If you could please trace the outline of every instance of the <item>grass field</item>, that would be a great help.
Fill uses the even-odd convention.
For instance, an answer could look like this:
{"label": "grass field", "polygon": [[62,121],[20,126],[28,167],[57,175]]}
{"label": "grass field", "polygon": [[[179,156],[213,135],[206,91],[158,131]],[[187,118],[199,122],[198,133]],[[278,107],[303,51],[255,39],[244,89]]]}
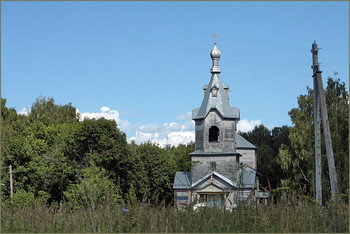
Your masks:
{"label": "grass field", "polygon": [[305,201],[292,203],[286,202],[281,202],[277,204],[269,204],[265,206],[249,206],[239,207],[231,212],[210,208],[194,212],[190,209],[178,212],[174,207],[160,206],[154,206],[147,203],[141,203],[133,207],[129,207],[129,213],[122,213],[123,206],[117,207],[104,206],[93,209],[88,208],[72,210],[62,206],[47,206],[42,204],[19,208],[10,205],[2,204],[1,217],[1,232],[62,232],[67,233],[80,232],[115,232],[205,232],[278,232],[349,232],[349,204],[329,205],[322,208],[317,208],[314,203]]}

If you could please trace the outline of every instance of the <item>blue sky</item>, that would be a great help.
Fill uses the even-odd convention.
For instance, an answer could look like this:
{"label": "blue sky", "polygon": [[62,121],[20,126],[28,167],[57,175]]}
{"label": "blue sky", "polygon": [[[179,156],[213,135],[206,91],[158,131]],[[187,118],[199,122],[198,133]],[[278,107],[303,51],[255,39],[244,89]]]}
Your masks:
{"label": "blue sky", "polygon": [[139,142],[149,139],[162,143],[177,143],[187,141],[193,137],[193,125],[189,114],[192,109],[200,106],[203,96],[202,86],[209,83],[211,62],[209,54],[213,46],[213,32],[218,33],[217,44],[223,55],[220,60],[221,80],[230,86],[230,104],[241,109],[241,130],[248,130],[255,125],[261,123],[268,127],[292,125],[287,111],[297,106],[297,96],[306,93],[306,86],[312,87],[311,45],[315,39],[321,48],[319,55],[324,81],[336,71],[340,79],[348,85],[349,75],[349,2],[274,2],[117,2],[41,2],[2,2],[1,66],[2,84],[1,96],[7,99],[7,106],[16,108],[18,112],[31,106],[38,96],[53,97],[58,105],[71,102],[85,116],[103,116],[116,119],[120,127],[129,137]]}

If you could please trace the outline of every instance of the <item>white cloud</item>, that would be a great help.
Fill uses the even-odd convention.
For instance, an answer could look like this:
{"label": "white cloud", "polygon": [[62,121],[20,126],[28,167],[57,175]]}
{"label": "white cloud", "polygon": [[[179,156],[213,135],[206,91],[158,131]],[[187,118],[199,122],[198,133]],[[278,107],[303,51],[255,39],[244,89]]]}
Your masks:
{"label": "white cloud", "polygon": [[250,121],[245,119],[243,119],[239,121],[237,125],[237,130],[243,132],[248,132],[253,130],[255,126],[258,126],[262,124],[261,120],[254,120]]}
{"label": "white cloud", "polygon": [[[163,147],[169,144],[176,146],[180,144],[185,144],[195,140],[194,123],[192,119],[191,112],[183,115],[179,115],[177,118],[178,122],[165,123],[161,124],[153,124],[143,125],[139,127],[136,131],[135,136],[133,136],[128,139],[129,141],[133,140],[138,144],[149,141],[157,143],[162,147]],[[246,132],[253,130],[255,126],[262,124],[261,120],[254,120],[250,121],[245,119],[239,121],[237,127],[239,131]]]}
{"label": "white cloud", "polygon": [[183,115],[179,115],[177,118],[178,122],[165,123],[161,124],[149,124],[140,126],[137,130],[134,136],[130,137],[129,141],[133,140],[138,144],[149,141],[157,143],[162,147],[168,145],[172,145],[176,146],[180,144],[185,144],[191,142],[189,141],[194,141],[195,137],[194,128],[194,122],[191,118],[191,112]]}
{"label": "white cloud", "polygon": [[105,106],[104,106],[102,107],[101,108],[101,112],[109,112],[110,110],[110,108]]}
{"label": "white cloud", "polygon": [[180,144],[180,143],[185,144],[191,141],[192,141],[194,142],[195,138],[195,132],[193,131],[182,131],[180,132],[172,132],[168,134],[168,141],[167,143],[171,145],[175,145],[176,146]]}
{"label": "white cloud", "polygon": [[27,107],[23,107],[21,111],[20,110],[18,114],[23,115],[24,115],[28,116],[30,112],[30,109]]}
{"label": "white cloud", "polygon": [[138,144],[143,143],[149,141],[157,143],[162,147],[168,145],[172,145],[176,146],[180,144],[185,144],[191,141],[194,141],[194,123],[192,128],[185,125],[187,124],[171,122],[173,123],[154,124],[144,125],[139,127],[136,132],[135,135],[129,138],[129,141],[133,140]]}
{"label": "white cloud", "polygon": [[118,125],[118,128],[122,131],[128,134],[134,130],[134,132],[139,125],[140,124],[131,124],[128,120],[124,119],[121,119],[120,116],[119,112],[117,110],[113,110],[106,106],[102,106],[100,109],[100,112],[92,113],[87,112],[83,113],[81,113],[77,108],[77,113],[81,114],[80,115],[80,121],[82,121],[86,118],[90,119],[94,118],[98,119],[99,118],[104,118],[110,120],[115,120]]}
{"label": "white cloud", "polygon": [[[157,143],[162,147],[165,147],[167,145],[171,145],[176,146],[180,144],[185,144],[195,140],[194,123],[191,112],[184,114],[178,115],[175,122],[155,124],[150,124],[142,125],[138,123],[132,124],[126,119],[121,119],[118,110],[113,110],[106,106],[100,107],[100,112],[92,113],[81,113],[77,110],[80,114],[80,120],[83,120],[85,118],[104,118],[112,120],[115,120],[121,130],[127,134],[129,142],[134,141],[138,144],[143,143],[149,141]],[[245,132],[253,130],[255,126],[262,124],[261,120],[254,120],[250,121],[245,119],[239,121],[237,127],[239,131]]]}
{"label": "white cloud", "polygon": [[[102,118],[108,119],[110,120],[114,120],[119,124],[120,121],[119,116],[119,112],[116,110],[112,110],[108,107],[106,106],[104,106],[100,108],[100,112],[94,113],[87,113],[89,112],[84,113],[80,113],[80,120],[84,120],[86,118],[90,119],[97,118],[95,119]],[[78,112],[80,111],[78,110],[77,110]]]}

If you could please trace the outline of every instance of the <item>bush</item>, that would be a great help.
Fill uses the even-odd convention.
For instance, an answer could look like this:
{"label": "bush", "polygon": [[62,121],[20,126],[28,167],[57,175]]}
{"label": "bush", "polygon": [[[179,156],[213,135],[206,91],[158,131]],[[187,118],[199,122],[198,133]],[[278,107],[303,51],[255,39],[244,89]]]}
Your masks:
{"label": "bush", "polygon": [[21,189],[13,194],[12,203],[15,206],[21,208],[27,207],[35,204],[36,200],[34,194],[35,193],[29,192],[24,191],[26,190]]}
{"label": "bush", "polygon": [[109,205],[114,206],[123,201],[118,193],[117,187],[108,179],[105,169],[96,167],[97,166],[92,166],[83,170],[83,177],[79,184],[74,184],[69,186],[67,190],[63,193],[67,199],[70,206],[75,209],[80,208],[89,208],[95,210],[99,206]]}

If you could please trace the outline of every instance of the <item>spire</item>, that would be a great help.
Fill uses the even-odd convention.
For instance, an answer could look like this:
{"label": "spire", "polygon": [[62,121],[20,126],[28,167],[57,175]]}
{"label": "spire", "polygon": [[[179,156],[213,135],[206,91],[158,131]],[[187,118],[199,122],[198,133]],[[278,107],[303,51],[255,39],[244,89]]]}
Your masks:
{"label": "spire", "polygon": [[211,70],[210,70],[212,74],[217,74],[221,73],[221,70],[219,66],[219,63],[218,63],[221,56],[221,52],[220,51],[217,47],[216,45],[216,41],[214,41],[214,46],[210,53],[210,55],[212,59],[213,64]]}
{"label": "spire", "polygon": [[222,83],[219,75],[221,72],[218,62],[221,56],[221,52],[219,50],[216,45],[216,40],[214,46],[210,53],[213,63],[211,70],[212,76],[209,84],[203,87],[204,91],[204,98],[202,102],[201,107],[193,110],[192,115],[192,119],[196,120],[197,119],[204,119],[212,109],[216,109],[220,114],[223,118],[234,119],[239,119],[239,109],[230,105],[228,96],[227,92],[228,86]]}

